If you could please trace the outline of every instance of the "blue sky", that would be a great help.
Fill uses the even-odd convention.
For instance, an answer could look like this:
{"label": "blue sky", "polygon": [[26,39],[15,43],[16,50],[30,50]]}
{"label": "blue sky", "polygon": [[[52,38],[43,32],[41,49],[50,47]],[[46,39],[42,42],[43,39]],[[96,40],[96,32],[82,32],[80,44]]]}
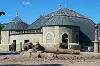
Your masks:
{"label": "blue sky", "polygon": [[19,16],[23,21],[29,23],[27,24],[32,24],[34,21],[40,17],[40,13],[42,15],[47,15],[47,14],[55,11],[58,10],[59,6],[58,6],[60,2],[62,4],[62,8],[64,8],[66,3],[68,9],[69,8],[71,10],[73,10],[89,18],[95,22],[96,23],[98,23],[100,20],[100,0],[60,0],[62,1],[58,0],[0,0],[0,12],[2,11],[6,12],[6,15],[4,16],[0,16],[0,23],[8,23],[16,16],[16,12],[20,13],[19,14]]}

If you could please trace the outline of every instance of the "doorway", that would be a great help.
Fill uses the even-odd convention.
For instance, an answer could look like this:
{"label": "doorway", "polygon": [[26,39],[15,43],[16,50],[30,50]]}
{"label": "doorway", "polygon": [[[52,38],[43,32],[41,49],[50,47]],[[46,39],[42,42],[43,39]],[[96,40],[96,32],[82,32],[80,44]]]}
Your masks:
{"label": "doorway", "polygon": [[13,40],[13,51],[16,51],[16,40]]}
{"label": "doorway", "polygon": [[62,36],[62,44],[66,47],[64,48],[68,49],[68,36],[65,32]]}
{"label": "doorway", "polygon": [[68,36],[65,32],[62,36],[62,43],[68,43]]}
{"label": "doorway", "polygon": [[16,40],[12,40],[14,41],[12,42],[16,44]]}

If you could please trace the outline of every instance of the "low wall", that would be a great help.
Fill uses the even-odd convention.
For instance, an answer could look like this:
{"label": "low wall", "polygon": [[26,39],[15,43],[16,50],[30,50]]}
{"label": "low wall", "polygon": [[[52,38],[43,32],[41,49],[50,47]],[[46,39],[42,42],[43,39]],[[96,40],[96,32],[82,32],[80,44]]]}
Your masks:
{"label": "low wall", "polygon": [[1,44],[0,45],[0,51],[9,51],[9,44],[3,44],[5,45]]}

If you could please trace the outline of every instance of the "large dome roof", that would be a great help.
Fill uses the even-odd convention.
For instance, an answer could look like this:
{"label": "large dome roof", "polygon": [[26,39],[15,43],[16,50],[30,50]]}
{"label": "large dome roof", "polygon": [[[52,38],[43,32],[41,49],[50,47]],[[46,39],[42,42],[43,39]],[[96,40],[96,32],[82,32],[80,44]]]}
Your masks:
{"label": "large dome roof", "polygon": [[95,32],[94,34],[95,28],[95,23],[91,20],[80,14],[75,12],[75,11],[70,10],[66,8],[62,9],[60,9],[45,16],[40,17],[40,18],[30,25],[27,29],[39,29],[44,26],[60,26],[64,25],[65,26],[69,25],[72,26],[76,26],[80,27],[80,42],[89,42],[94,41],[94,36]]}
{"label": "large dome roof", "polygon": [[[58,13],[63,13],[67,15],[68,16],[74,17],[78,17],[89,20],[89,19],[82,15],[74,11],[70,10],[66,8],[62,8],[64,9],[60,9],[56,11],[46,15],[47,16],[43,16],[38,19],[30,25],[27,29],[39,29],[51,18]],[[92,20],[91,22],[93,23]]]}
{"label": "large dome roof", "polygon": [[58,16],[54,16],[45,23],[44,26],[76,26],[80,27],[80,42],[85,42],[83,41],[87,42],[95,40],[94,39],[94,38],[95,24],[90,20],[78,17],[67,16],[63,15],[58,15],[60,16],[56,15]]}
{"label": "large dome roof", "polygon": [[29,26],[24,22],[23,22],[17,15],[8,25],[7,24],[3,30],[24,30]]}
{"label": "large dome roof", "polygon": [[72,10],[65,8],[61,9],[60,9],[47,15],[46,16],[48,17],[53,16],[57,13],[63,12],[68,16],[72,16],[79,17],[86,18],[86,17]]}

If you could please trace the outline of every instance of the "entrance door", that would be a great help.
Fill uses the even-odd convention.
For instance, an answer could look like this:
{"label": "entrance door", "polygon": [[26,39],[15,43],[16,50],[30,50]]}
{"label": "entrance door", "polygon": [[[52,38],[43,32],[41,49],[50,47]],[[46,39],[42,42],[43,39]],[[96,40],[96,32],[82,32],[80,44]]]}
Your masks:
{"label": "entrance door", "polygon": [[14,41],[12,42],[16,44],[16,40],[12,40]]}
{"label": "entrance door", "polygon": [[62,42],[65,46],[66,49],[68,49],[68,36],[65,32],[62,36]]}
{"label": "entrance door", "polygon": [[13,46],[13,51],[16,51],[16,40],[13,40],[14,45]]}

